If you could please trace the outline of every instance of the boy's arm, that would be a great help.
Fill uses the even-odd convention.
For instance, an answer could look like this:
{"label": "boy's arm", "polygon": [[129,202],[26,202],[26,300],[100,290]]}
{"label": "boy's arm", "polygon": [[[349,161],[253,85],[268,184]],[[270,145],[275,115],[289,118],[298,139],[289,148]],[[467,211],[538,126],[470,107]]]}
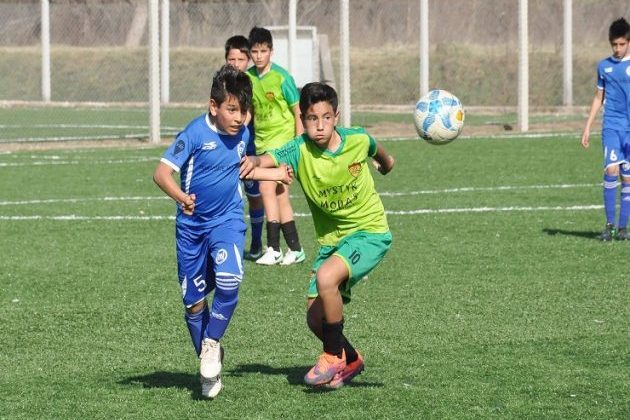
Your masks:
{"label": "boy's arm", "polygon": [[395,162],[394,157],[387,152],[380,144],[377,144],[377,148],[376,153],[373,157],[373,163],[375,167],[381,174],[385,175],[390,172],[393,168]]}
{"label": "boy's arm", "polygon": [[290,185],[292,182],[293,172],[290,166],[286,165],[280,165],[282,166],[271,168],[256,167],[248,173],[245,179],[252,179],[258,181],[273,181],[282,182],[283,184]]}
{"label": "boy's arm", "polygon": [[590,130],[591,126],[601,107],[603,102],[604,93],[604,89],[597,89],[591,105],[587,121],[581,137],[581,143],[584,148],[588,148],[590,144],[589,142]]}
{"label": "boy's arm", "polygon": [[174,171],[170,166],[162,162],[160,162],[154,171],[153,180],[166,194],[178,203],[179,203],[185,214],[190,215],[192,214],[194,210],[196,197],[194,193],[189,195],[183,192],[175,180],[172,175]]}
{"label": "boy's arm", "polygon": [[240,167],[240,171],[239,175],[241,179],[253,179],[248,176],[252,170],[257,167],[266,168],[273,168],[278,166],[272,157],[267,153],[259,156],[244,156],[241,160]]}
{"label": "boy's arm", "polygon": [[297,104],[293,106],[293,111],[295,119],[295,132],[296,136],[302,135],[304,133],[304,129],[301,118],[301,112],[299,108],[299,104]]}

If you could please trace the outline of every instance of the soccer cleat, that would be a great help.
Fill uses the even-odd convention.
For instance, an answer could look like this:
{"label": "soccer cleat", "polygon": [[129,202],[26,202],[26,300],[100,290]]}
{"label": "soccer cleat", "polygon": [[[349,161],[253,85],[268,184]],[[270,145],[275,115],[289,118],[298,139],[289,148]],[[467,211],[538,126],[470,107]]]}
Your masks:
{"label": "soccer cleat", "polygon": [[314,386],[329,383],[337,373],[343,371],[346,366],[345,350],[342,353],[342,357],[340,358],[335,355],[324,352],[320,356],[317,362],[304,377],[306,384]]}
{"label": "soccer cleat", "polygon": [[328,388],[337,389],[347,384],[356,376],[361,373],[364,369],[364,360],[360,353],[357,351],[358,358],[354,361],[347,364],[345,368],[340,372],[336,374],[330,382],[326,385]]}
{"label": "soccer cleat", "polygon": [[275,265],[281,262],[283,258],[282,251],[275,251],[272,247],[268,247],[264,254],[260,258],[256,260],[256,264],[263,265]]}
{"label": "soccer cleat", "polygon": [[280,265],[288,265],[300,263],[304,261],[305,259],[305,254],[302,248],[298,251],[294,251],[289,249],[284,256],[284,257],[281,262]]}
{"label": "soccer cleat", "polygon": [[630,234],[628,233],[626,228],[619,228],[617,232],[616,239],[621,241],[625,241],[630,240]]}
{"label": "soccer cleat", "polygon": [[216,377],[212,378],[207,378],[201,377],[201,387],[202,385],[201,393],[202,397],[212,399],[216,397],[222,389],[222,385],[221,376],[217,375]]}
{"label": "soccer cleat", "polygon": [[219,342],[205,337],[202,343],[201,352],[199,357],[200,359],[200,373],[202,378],[207,380],[214,379],[220,374],[222,366],[222,350]]}
{"label": "soccer cleat", "polygon": [[249,252],[246,252],[244,258],[247,260],[251,261],[255,261],[264,255],[263,254],[262,247],[256,251],[252,251],[252,249],[251,248]]}
{"label": "soccer cleat", "polygon": [[599,238],[600,238],[601,241],[613,241],[611,240],[615,237],[616,231],[615,227],[612,223],[607,223],[605,229],[601,234]]}

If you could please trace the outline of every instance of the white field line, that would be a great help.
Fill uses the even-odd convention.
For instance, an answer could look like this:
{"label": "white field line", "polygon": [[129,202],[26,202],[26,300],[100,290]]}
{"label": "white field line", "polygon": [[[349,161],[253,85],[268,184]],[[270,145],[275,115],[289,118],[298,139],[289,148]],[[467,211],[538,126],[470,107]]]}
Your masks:
{"label": "white field line", "polygon": [[50,160],[42,161],[20,162],[0,162],[0,168],[13,167],[38,166],[71,165],[87,164],[91,165],[102,164],[129,164],[143,162],[155,162],[159,161],[159,157],[143,157],[141,158],[130,159],[108,160],[81,161],[75,160]]}
{"label": "white field line", "polygon": [[[468,208],[438,209],[422,209],[406,211],[386,211],[386,215],[397,216],[417,215],[432,214],[465,213],[515,212],[535,212],[558,211],[578,211],[601,210],[604,205],[578,205],[574,206],[551,206],[529,207],[490,207]],[[90,216],[68,215],[50,216],[33,215],[29,216],[0,216],[0,221],[26,221],[39,220],[62,221],[151,221],[174,220],[174,216]],[[299,217],[309,217],[311,213],[295,213],[294,216]]]}
{"label": "white field line", "polygon": [[[0,129],[18,129],[47,128],[45,129],[54,128],[91,128],[100,129],[104,128],[109,129],[124,129],[145,130],[149,130],[149,127],[145,125],[126,125],[104,124],[35,124],[31,125],[9,124],[0,124]],[[177,130],[182,128],[162,126],[161,129],[166,130]]]}
{"label": "white field line", "polygon": [[[379,193],[380,196],[389,197],[410,196],[428,194],[439,194],[484,191],[484,192],[493,191],[499,192],[503,191],[545,189],[591,188],[601,186],[601,184],[553,184],[551,185],[510,186],[484,187],[466,187],[446,189],[413,191],[407,192],[385,192]],[[99,201],[137,201],[160,200],[171,200],[166,196],[122,196],[120,197],[105,197],[83,198],[47,199],[10,201],[0,201],[0,206],[48,204],[61,203],[75,203]],[[298,198],[292,195],[291,198]]]}

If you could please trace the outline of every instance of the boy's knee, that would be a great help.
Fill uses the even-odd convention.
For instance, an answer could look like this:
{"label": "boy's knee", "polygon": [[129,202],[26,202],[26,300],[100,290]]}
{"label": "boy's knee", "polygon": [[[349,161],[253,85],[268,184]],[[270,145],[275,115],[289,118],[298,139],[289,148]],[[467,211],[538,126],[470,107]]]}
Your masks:
{"label": "boy's knee", "polygon": [[606,175],[611,176],[618,176],[620,171],[619,170],[619,165],[610,165],[612,166],[608,166],[605,171]]}
{"label": "boy's knee", "polygon": [[207,304],[207,302],[205,298],[204,299],[197,303],[191,306],[186,308],[186,312],[189,314],[196,314],[202,311],[203,311]]}

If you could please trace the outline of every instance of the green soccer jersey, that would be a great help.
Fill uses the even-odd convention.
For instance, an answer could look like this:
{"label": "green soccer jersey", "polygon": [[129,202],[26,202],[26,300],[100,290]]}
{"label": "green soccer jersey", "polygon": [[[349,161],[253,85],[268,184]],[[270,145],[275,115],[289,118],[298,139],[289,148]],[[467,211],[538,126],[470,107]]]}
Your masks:
{"label": "green soccer jersey", "polygon": [[299,94],[293,77],[284,69],[272,62],[271,69],[260,78],[255,66],[248,69],[247,73],[252,82],[254,115],[255,142],[257,154],[261,154],[281,146],[295,136],[295,120],[293,108],[299,101]]}
{"label": "green soccer jersey", "polygon": [[389,230],[382,201],[375,190],[374,181],[369,169],[367,160],[376,154],[376,141],[361,128],[335,128],[341,139],[341,143],[337,151],[322,150],[304,134],[295,138],[288,143],[270,153],[276,164],[284,163],[291,166],[306,196],[320,245],[335,246],[343,237],[358,231],[385,233]]}

